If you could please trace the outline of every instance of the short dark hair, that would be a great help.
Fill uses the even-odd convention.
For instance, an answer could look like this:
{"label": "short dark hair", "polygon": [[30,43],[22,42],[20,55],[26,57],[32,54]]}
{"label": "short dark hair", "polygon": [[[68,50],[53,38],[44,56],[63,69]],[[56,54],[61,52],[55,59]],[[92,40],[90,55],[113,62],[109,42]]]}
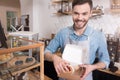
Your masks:
{"label": "short dark hair", "polygon": [[93,4],[92,0],[73,0],[72,4],[72,8],[76,5],[80,5],[86,3],[88,3],[91,9],[92,9],[93,5]]}

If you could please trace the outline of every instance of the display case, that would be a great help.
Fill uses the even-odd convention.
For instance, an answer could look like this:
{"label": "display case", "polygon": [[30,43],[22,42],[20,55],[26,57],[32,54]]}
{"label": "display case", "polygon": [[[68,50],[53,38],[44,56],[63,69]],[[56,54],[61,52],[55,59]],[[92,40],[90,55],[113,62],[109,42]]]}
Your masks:
{"label": "display case", "polygon": [[[15,37],[14,36],[15,42],[14,40],[13,44],[10,43],[12,42],[8,41],[12,39],[10,38],[13,38],[13,36],[9,36],[7,39],[8,48],[0,48],[0,67],[1,65],[0,70],[0,80],[6,80],[8,79],[4,79],[7,77],[11,77],[10,76],[14,78],[14,76],[15,76],[24,72],[25,72],[29,71],[33,69],[37,69],[38,68],[37,72],[38,70],[39,72],[39,79],[36,80],[44,80],[44,43],[36,41],[28,40],[27,38],[23,38]],[[29,56],[29,49],[33,49],[32,56]],[[8,80],[18,80],[16,79],[11,79],[9,78]],[[10,46],[12,45],[15,44],[13,45],[15,46]],[[37,56],[34,55],[36,54]]]}

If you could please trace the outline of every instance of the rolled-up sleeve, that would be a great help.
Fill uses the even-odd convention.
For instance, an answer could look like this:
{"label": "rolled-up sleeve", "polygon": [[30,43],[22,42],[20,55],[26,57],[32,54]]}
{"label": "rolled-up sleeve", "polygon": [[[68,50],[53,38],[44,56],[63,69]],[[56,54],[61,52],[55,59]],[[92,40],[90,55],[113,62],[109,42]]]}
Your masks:
{"label": "rolled-up sleeve", "polygon": [[56,35],[54,38],[54,39],[51,40],[49,44],[45,49],[45,53],[49,52],[50,53],[55,53],[59,47],[60,45],[60,39],[61,33],[60,32],[57,34]]}
{"label": "rolled-up sleeve", "polygon": [[107,48],[106,38],[105,38],[104,34],[101,34],[99,38],[99,44],[98,55],[99,61],[105,63],[106,64],[106,68],[108,68],[110,61],[109,54]]}

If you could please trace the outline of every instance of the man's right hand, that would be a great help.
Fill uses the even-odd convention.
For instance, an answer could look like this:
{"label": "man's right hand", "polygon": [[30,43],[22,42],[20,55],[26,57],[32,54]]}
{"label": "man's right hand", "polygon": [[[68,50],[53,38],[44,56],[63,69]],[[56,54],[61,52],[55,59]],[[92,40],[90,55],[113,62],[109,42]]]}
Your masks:
{"label": "man's right hand", "polygon": [[52,57],[53,62],[55,69],[57,73],[58,74],[66,72],[70,71],[69,70],[68,66],[70,65],[69,62],[68,62],[64,60],[60,57],[54,54]]}

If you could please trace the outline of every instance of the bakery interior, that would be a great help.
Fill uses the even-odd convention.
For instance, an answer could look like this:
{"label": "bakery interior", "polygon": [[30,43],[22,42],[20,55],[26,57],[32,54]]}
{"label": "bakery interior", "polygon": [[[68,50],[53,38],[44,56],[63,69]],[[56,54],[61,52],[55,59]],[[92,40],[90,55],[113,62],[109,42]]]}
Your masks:
{"label": "bakery interior", "polygon": [[[44,49],[54,37],[57,32],[61,29],[68,26],[73,24],[71,17],[71,4],[72,0],[0,0],[0,80],[58,80],[58,78],[53,66],[54,65],[50,62],[44,61]],[[105,34],[107,42],[111,63],[109,66],[109,69],[105,70],[95,70],[93,73],[93,79],[96,80],[120,80],[120,0],[93,0],[93,11],[92,16],[89,21],[88,24],[92,25],[95,29],[99,30]],[[55,53],[60,56],[61,56],[60,50]]]}

